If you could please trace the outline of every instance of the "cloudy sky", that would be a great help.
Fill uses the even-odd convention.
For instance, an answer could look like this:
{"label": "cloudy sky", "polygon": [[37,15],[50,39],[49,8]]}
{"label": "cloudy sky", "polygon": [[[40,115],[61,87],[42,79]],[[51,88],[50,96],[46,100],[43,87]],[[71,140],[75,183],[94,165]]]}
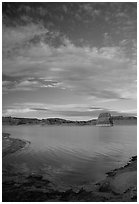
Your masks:
{"label": "cloudy sky", "polygon": [[136,36],[137,32],[136,17],[137,13],[136,3],[102,3],[97,3],[93,2],[89,3],[52,3],[3,3],[3,11],[2,15],[3,19],[2,39],[3,45],[3,71],[2,83],[3,87],[3,115],[9,116],[46,118],[51,117],[58,117],[75,120],[86,120],[97,117],[102,111],[109,111],[114,115],[136,115],[136,84],[137,77],[136,56]]}

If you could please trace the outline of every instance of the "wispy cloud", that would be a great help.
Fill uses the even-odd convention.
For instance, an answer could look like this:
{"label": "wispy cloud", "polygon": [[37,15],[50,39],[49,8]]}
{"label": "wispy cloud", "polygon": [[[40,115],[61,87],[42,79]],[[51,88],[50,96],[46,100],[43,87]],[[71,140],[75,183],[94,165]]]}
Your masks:
{"label": "wispy cloud", "polygon": [[[77,47],[68,41],[67,42],[66,46],[61,46],[55,49],[43,43],[42,43],[37,46],[32,46],[30,49],[26,50],[25,55],[22,55],[23,64],[20,57],[16,57],[13,64],[11,64],[11,68],[6,70],[7,64],[10,64],[10,60],[5,61],[4,70],[8,72],[6,74],[25,78],[17,83],[13,82],[10,84],[13,86],[4,85],[4,91],[35,90],[41,87],[46,88],[56,87],[60,89],[70,89],[78,94],[82,94],[88,96],[92,96],[104,98],[133,98],[133,91],[136,95],[136,84],[135,80],[136,76],[136,67],[129,58],[127,58],[120,47],[103,47],[99,49],[97,48],[81,47]],[[34,80],[28,80],[28,76],[35,78]],[[40,64],[36,64],[36,62],[41,60]],[[41,78],[45,78],[45,80],[41,80]]]}
{"label": "wispy cloud", "polygon": [[[29,106],[29,110],[32,110],[34,115],[38,111],[44,111],[50,114],[54,113],[58,115],[62,114],[74,116],[74,114],[88,116],[90,111],[87,107],[79,109],[79,103],[95,104],[96,109],[92,110],[91,112],[98,111],[96,103],[101,105],[107,101],[107,107],[111,102],[116,107],[111,110],[118,111],[121,109],[115,105],[118,100],[121,105],[123,100],[130,105],[135,103],[137,90],[136,83],[137,66],[136,65],[136,54],[137,50],[136,41],[136,3],[83,3],[62,3],[58,4],[44,3],[39,3],[37,7],[33,6],[29,3],[13,4],[4,7],[3,26],[3,89],[4,97],[10,99],[9,95],[18,99],[19,94],[23,92],[26,99],[30,94],[42,103],[42,98],[47,101],[51,100],[53,107]],[[72,100],[78,106],[66,107],[54,106],[62,95],[61,103],[65,104],[67,93],[71,93],[70,104]],[[13,14],[14,11],[15,19],[12,18]],[[39,94],[43,96],[37,99]],[[21,108],[26,109],[26,107]]]}
{"label": "wispy cloud", "polygon": [[61,83],[59,82],[44,79],[44,81],[42,78],[38,79],[40,78],[36,78],[30,77],[32,78],[25,78],[21,80],[18,79],[17,81],[4,81],[2,82],[3,88],[3,93],[5,93],[13,91],[31,91],[36,90],[42,88],[53,88],[57,87],[62,88]]}
{"label": "wispy cloud", "polygon": [[135,114],[136,110],[128,111],[130,110],[125,111],[121,111],[110,109],[110,108],[90,106],[85,104],[76,104],[56,105],[49,104],[31,103],[26,103],[20,104],[16,103],[13,105],[8,107],[4,110],[3,111],[3,115],[9,116],[9,115],[21,117],[25,117],[29,116],[30,117],[35,117],[40,116],[41,118],[44,117],[54,117],[71,118],[74,120],[81,119],[82,117],[82,120],[86,119],[88,120],[93,118],[97,118],[100,113],[109,111],[112,115],[121,115],[119,114],[126,115],[130,115]]}

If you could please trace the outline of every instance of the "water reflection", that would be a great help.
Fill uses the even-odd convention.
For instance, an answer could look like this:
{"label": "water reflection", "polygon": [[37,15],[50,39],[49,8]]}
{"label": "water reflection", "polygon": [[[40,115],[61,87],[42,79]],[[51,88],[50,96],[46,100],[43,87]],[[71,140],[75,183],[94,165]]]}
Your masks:
{"label": "water reflection", "polygon": [[86,183],[98,181],[98,180],[103,178],[106,172],[112,169],[116,168],[120,166],[128,160],[131,156],[136,154],[136,126],[129,126],[101,127],[58,127],[24,126],[13,126],[9,127],[5,127],[5,132],[11,133],[13,137],[22,139],[26,139],[32,142],[31,143],[30,147],[14,154],[12,154],[3,159],[3,169],[8,169],[11,165],[14,172],[19,172],[26,173],[37,172],[41,173],[52,181],[58,184],[67,185],[82,185]]}

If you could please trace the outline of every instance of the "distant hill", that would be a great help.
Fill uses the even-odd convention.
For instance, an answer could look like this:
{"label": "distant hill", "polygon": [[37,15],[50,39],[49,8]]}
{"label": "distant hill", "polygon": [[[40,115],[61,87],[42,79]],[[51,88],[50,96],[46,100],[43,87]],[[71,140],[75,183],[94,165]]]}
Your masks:
{"label": "distant hill", "polygon": [[136,126],[137,122],[137,117],[133,116],[112,116],[113,124],[116,125],[134,125],[135,124]]}
{"label": "distant hill", "polygon": [[12,125],[16,125],[31,124],[40,124],[41,120],[40,120],[36,118],[23,118],[9,117],[2,117],[2,124],[5,125],[5,124]]}
{"label": "distant hill", "polygon": [[[98,120],[96,119],[94,119],[86,121],[75,121],[67,120],[59,118],[50,118],[44,119],[30,118],[26,118],[8,117],[2,117],[2,124],[5,125],[38,125],[81,125],[79,126],[88,125],[96,125],[98,122]],[[111,116],[111,120],[113,121],[113,125],[132,125],[137,124],[137,118],[133,116]],[[104,115],[101,115],[101,116],[104,116],[99,118],[98,119],[101,119],[105,116]]]}
{"label": "distant hill", "polygon": [[9,117],[2,117],[2,124],[5,125],[25,125],[23,124],[34,125],[38,124],[45,125],[96,125],[96,119],[91,120],[87,121],[72,121],[59,118],[49,118],[45,119],[29,118],[25,118]]}

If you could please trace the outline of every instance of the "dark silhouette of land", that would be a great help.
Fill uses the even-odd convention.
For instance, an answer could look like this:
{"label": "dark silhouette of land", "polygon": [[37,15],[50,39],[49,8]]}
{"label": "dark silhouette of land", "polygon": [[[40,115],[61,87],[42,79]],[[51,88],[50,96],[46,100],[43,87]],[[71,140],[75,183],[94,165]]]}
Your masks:
{"label": "dark silhouette of land", "polygon": [[[104,114],[102,118],[100,114],[100,118],[99,116],[98,119],[94,119],[86,121],[75,121],[67,120],[59,118],[51,118],[43,119],[31,118],[27,118],[9,117],[2,117],[2,124],[5,125],[39,125],[82,125],[89,125],[104,124],[108,124],[108,118],[110,117],[105,117]],[[110,123],[114,125],[132,125],[137,124],[137,118],[133,116],[111,116],[110,118],[111,122]],[[102,119],[103,119],[101,123],[100,120]],[[99,123],[98,121],[99,119]]]}

